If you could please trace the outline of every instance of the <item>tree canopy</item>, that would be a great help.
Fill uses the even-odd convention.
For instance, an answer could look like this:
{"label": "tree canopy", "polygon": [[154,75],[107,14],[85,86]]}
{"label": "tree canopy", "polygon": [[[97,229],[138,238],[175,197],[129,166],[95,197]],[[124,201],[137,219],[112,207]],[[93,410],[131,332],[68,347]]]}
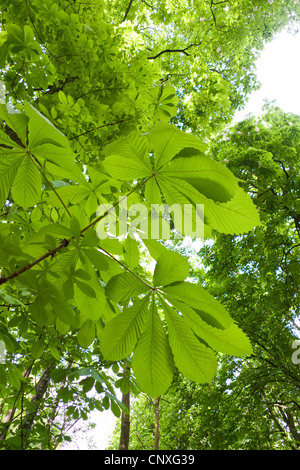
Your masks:
{"label": "tree canopy", "polygon": [[[248,186],[255,188],[256,179],[245,182],[239,160],[232,167],[224,162],[223,148],[208,147],[209,139],[223,129],[256,86],[255,61],[264,44],[278,31],[299,18],[300,6],[283,0],[250,2],[246,1],[201,2],[95,1],[91,3],[63,0],[4,0],[1,7],[0,53],[1,89],[0,120],[0,339],[6,347],[5,361],[0,365],[1,411],[3,416],[0,432],[1,447],[9,449],[53,449],[63,440],[69,423],[88,416],[88,411],[110,409],[117,415],[127,409],[117,398],[115,388],[127,389],[128,381],[121,371],[128,362],[132,371],[129,387],[143,390],[155,398],[167,392],[176,370],[195,383],[211,382],[217,373],[217,352],[238,357],[252,355],[251,334],[246,335],[247,323],[234,315],[223,294],[195,281],[187,256],[175,249],[181,238],[192,233],[191,227],[199,220],[204,237],[244,235],[264,228]],[[275,204],[279,211],[289,206],[289,215],[299,231],[298,208],[292,205],[294,186],[283,190],[280,183],[258,196],[265,202],[273,192],[280,192]],[[276,141],[264,147],[253,147],[253,163],[260,154],[261,179],[270,177],[263,172]],[[274,170],[286,184],[295,185],[293,172],[279,157]],[[287,264],[294,254],[295,239],[291,236],[283,258]],[[290,159],[297,159],[297,151],[282,143]],[[154,269],[151,273],[144,264],[145,257],[151,258]],[[164,241],[169,238],[174,241],[171,249]],[[233,152],[243,145],[242,136]],[[116,229],[118,237],[109,236]]]}

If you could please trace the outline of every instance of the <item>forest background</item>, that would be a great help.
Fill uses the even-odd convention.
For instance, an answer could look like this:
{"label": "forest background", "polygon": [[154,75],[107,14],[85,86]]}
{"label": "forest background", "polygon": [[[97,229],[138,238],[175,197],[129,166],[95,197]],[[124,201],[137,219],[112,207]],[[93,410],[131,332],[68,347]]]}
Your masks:
{"label": "forest background", "polygon": [[[131,414],[131,448],[221,449],[226,448],[297,448],[299,441],[299,367],[292,359],[291,345],[297,336],[298,299],[299,196],[298,192],[299,118],[269,106],[264,117],[238,123],[234,129],[222,132],[256,86],[255,63],[262,46],[287,24],[296,30],[299,17],[298,2],[270,1],[256,2],[110,2],[79,3],[75,2],[4,2],[1,12],[1,64],[6,105],[1,105],[1,275],[1,338],[7,349],[5,363],[1,365],[1,446],[8,449],[59,448],[76,422],[86,419],[91,411],[109,409],[118,416],[125,408],[116,395],[115,386],[125,395],[137,393],[140,397]],[[181,243],[161,244],[133,240],[125,234],[121,241],[97,241],[92,229],[105,217],[95,213],[100,202],[115,202],[120,194],[132,196],[134,202],[205,203],[205,233],[215,244],[207,243],[196,255],[201,264],[195,264]],[[160,406],[160,436],[154,429],[155,402]],[[156,267],[153,276],[143,264],[152,258]],[[218,364],[211,350],[217,351]]]}

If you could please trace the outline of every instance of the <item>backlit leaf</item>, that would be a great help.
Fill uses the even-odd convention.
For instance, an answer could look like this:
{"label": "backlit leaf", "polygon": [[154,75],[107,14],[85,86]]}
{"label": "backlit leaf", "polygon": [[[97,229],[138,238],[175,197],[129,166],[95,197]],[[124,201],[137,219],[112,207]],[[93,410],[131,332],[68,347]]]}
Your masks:
{"label": "backlit leaf", "polygon": [[192,330],[184,320],[174,309],[162,301],[162,306],[165,313],[168,327],[169,337],[169,341],[174,358],[175,364],[183,375],[193,381],[200,383],[209,383],[214,377],[216,372],[217,362],[213,351],[200,342],[194,335]]}
{"label": "backlit leaf", "polygon": [[105,327],[101,336],[100,344],[102,353],[105,359],[114,360],[120,360],[131,354],[143,329],[144,323],[146,319],[149,298],[148,296],[137,301],[130,307],[125,309],[120,313],[109,321]]}
{"label": "backlit leaf", "polygon": [[139,339],[133,355],[132,366],[135,376],[143,391],[154,397],[160,396],[167,391],[172,381],[174,370],[174,366],[172,354],[165,331],[164,331],[162,323],[157,311],[154,301],[153,300],[143,332]]}
{"label": "backlit leaf", "polygon": [[13,185],[12,190],[12,194],[15,201],[20,207],[27,208],[33,206],[40,201],[42,185],[42,179],[41,174],[33,162],[30,157],[25,157],[22,161],[17,172]]}
{"label": "backlit leaf", "polygon": [[125,301],[132,297],[136,297],[140,294],[148,291],[149,287],[139,279],[129,272],[124,272],[126,273],[119,274],[113,277],[107,284],[105,290],[107,296],[112,300],[117,302],[120,301]]}
{"label": "backlit leaf", "polygon": [[168,251],[162,254],[158,257],[156,266],[154,271],[153,278],[153,286],[165,286],[172,283],[176,281],[181,281],[185,279],[188,275],[189,271],[189,264],[187,258],[176,252],[168,250]]}

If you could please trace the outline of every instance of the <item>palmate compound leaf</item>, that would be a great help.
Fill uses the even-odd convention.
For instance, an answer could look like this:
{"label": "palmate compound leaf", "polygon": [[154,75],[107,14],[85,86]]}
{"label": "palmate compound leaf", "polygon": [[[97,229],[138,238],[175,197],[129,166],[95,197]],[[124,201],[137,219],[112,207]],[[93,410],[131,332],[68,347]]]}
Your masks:
{"label": "palmate compound leaf", "polygon": [[8,132],[15,132],[14,141],[1,131],[0,139],[6,146],[6,148],[0,148],[0,205],[4,204],[11,188],[14,201],[20,206],[24,208],[28,208],[40,201],[42,186],[42,176],[35,157],[43,163],[48,160],[65,169],[71,171],[74,169],[74,155],[70,147],[68,139],[59,131],[43,116],[28,103],[24,103],[25,114],[19,113],[9,113],[7,109],[4,105],[0,105],[0,116],[9,128]]}
{"label": "palmate compound leaf", "polygon": [[149,294],[142,299],[136,300],[132,306],[123,310],[123,311],[111,319],[106,325],[101,336],[101,350],[104,358],[110,360],[120,360],[125,358],[130,355],[135,347],[139,337],[141,335],[146,318],[149,306]]}
{"label": "palmate compound leaf", "polygon": [[[56,318],[57,318],[62,322],[67,325],[75,325],[76,321],[76,315],[74,310],[71,305],[65,299],[60,290],[57,289],[56,286],[48,281],[44,280],[39,285],[38,290],[38,294],[34,303],[31,307],[31,311],[35,310],[35,317],[41,320],[41,323],[44,319],[47,325],[47,318],[49,313],[46,309],[51,308]],[[24,281],[24,275],[23,278]]]}
{"label": "palmate compound leaf", "polygon": [[[182,374],[191,380],[201,383],[210,382],[215,375],[217,362],[215,356],[214,351],[237,356],[244,356],[252,352],[250,342],[244,333],[237,327],[224,307],[200,286],[186,282],[179,281],[155,290],[150,302],[150,293],[141,299],[133,299],[133,304],[106,324],[101,339],[101,347],[104,358],[112,360],[121,360],[133,353],[133,369],[136,377],[142,389],[153,397],[158,396],[166,392],[171,383],[173,372],[173,359],[176,366]],[[159,269],[158,273],[168,275],[168,267],[174,266],[175,256],[179,254],[172,251],[169,259],[165,257],[165,251],[157,250],[157,265]],[[168,337],[165,332],[155,304],[156,296],[163,311],[167,325]],[[128,289],[130,285],[130,277],[125,280],[120,276],[123,294],[128,298]],[[179,269],[175,276],[185,278],[185,273]],[[142,292],[137,287],[134,296]],[[167,276],[165,280],[158,283],[168,282]],[[117,288],[117,297],[121,296]]]}
{"label": "palmate compound leaf", "polygon": [[143,391],[154,397],[158,397],[165,393],[171,384],[174,371],[174,363],[171,349],[169,343],[156,307],[154,299],[152,299],[144,330],[140,338],[134,351],[132,362],[133,372]]}
{"label": "palmate compound leaf", "polygon": [[[138,138],[136,132],[134,135],[143,150],[134,152],[133,145],[129,148],[130,134],[126,139],[126,145],[120,141],[113,146],[114,151],[126,148],[125,155],[110,155],[103,164],[109,174],[122,181],[144,179],[145,188],[144,195],[148,203],[160,205],[164,199],[170,209],[176,205],[181,211],[187,221],[186,226],[182,221],[182,216],[173,217],[175,227],[181,234],[199,238],[206,236],[211,236],[211,230],[229,234],[238,234],[245,233],[260,224],[258,211],[251,198],[238,185],[238,180],[226,167],[204,155],[205,146],[201,141],[190,134],[182,132],[175,127],[168,124],[159,123],[147,134]],[[190,206],[193,212],[192,216],[184,214],[184,205]],[[146,157],[147,149],[154,151],[154,156]],[[201,227],[195,231],[190,228],[196,224]],[[148,140],[148,145],[142,146],[143,138]],[[195,209],[201,212],[197,217]],[[204,227],[201,221],[204,214]],[[153,169],[151,162],[154,157]]]}

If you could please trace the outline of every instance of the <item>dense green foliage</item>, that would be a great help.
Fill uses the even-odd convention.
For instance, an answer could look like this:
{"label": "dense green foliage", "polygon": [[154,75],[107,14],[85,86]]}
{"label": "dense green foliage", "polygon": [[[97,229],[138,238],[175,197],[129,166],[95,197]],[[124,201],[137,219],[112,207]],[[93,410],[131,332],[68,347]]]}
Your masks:
{"label": "dense green foliage", "polygon": [[[299,187],[300,117],[290,114],[285,114],[277,108],[268,107],[264,115],[258,119],[250,118],[238,124],[211,144],[211,152],[219,161],[223,161],[243,181],[243,185],[252,196],[260,210],[262,225],[244,236],[216,235],[213,245],[206,244],[200,252],[205,267],[194,269],[199,282],[220,299],[250,338],[254,354],[243,360],[220,354],[218,372],[212,385],[198,386],[179,375],[169,391],[160,402],[160,449],[266,449],[299,449],[300,442],[299,363],[299,284],[300,280],[299,259]],[[152,400],[144,396],[135,401],[131,415],[131,448],[152,449],[154,444],[154,409]]]}
{"label": "dense green foliage", "polygon": [[[218,232],[228,235],[244,234],[261,225],[256,207],[231,170],[208,155],[204,141],[227,123],[255,85],[254,66],[258,52],[274,33],[299,16],[299,6],[283,0],[251,2],[168,2],[82,2],[62,0],[4,0],[1,5],[0,56],[1,83],[0,127],[0,338],[7,350],[5,363],[0,365],[1,406],[2,420],[0,435],[1,447],[8,449],[54,449],[63,439],[69,424],[80,418],[86,419],[89,410],[110,408],[117,416],[124,407],[115,396],[115,386],[125,390],[128,384],[119,369],[133,352],[131,387],[138,387],[155,397],[168,391],[176,368],[194,382],[210,382],[218,369],[214,350],[236,356],[249,355],[252,351],[249,340],[232,316],[215,295],[191,280],[192,270],[185,256],[165,247],[158,240],[163,238],[160,229],[152,240],[142,237],[145,221],[152,225],[151,204],[177,204],[179,208],[204,206],[204,233],[207,238]],[[114,209],[117,213],[118,239],[98,238],[109,226]],[[152,276],[143,266],[144,251],[152,258],[156,267]],[[172,235],[189,233],[172,214]],[[136,218],[133,204],[142,204],[146,211],[143,218]],[[129,210],[128,217],[122,225],[122,202],[126,196]]]}

